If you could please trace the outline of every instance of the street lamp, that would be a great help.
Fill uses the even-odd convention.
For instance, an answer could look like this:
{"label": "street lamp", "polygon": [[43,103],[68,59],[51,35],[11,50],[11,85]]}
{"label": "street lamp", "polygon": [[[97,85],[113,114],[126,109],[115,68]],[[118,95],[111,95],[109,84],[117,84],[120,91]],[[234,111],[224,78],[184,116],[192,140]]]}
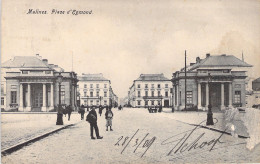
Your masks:
{"label": "street lamp", "polygon": [[102,105],[101,101],[102,97],[102,96],[99,97],[100,101],[100,105]]}
{"label": "street lamp", "polygon": [[172,113],[174,113],[174,104],[173,101],[174,103],[173,98],[174,100],[173,94],[173,87],[171,91],[172,91]]}
{"label": "street lamp", "polygon": [[[213,118],[213,114],[211,109],[212,109],[211,101],[209,99],[208,111],[207,116],[207,120],[206,125],[214,125]],[[211,77],[210,73],[208,73],[208,87],[210,88],[210,83],[212,80],[212,75]],[[210,89],[209,91],[210,94]],[[210,99],[210,96],[209,97]]]}
{"label": "street lamp", "polygon": [[89,96],[87,94],[86,98],[87,96],[87,111],[89,111],[88,100]]}
{"label": "street lamp", "polygon": [[63,125],[63,116],[61,102],[61,85],[63,77],[60,72],[59,75],[57,77],[57,81],[59,84],[59,102],[58,107],[57,118],[56,125]]}

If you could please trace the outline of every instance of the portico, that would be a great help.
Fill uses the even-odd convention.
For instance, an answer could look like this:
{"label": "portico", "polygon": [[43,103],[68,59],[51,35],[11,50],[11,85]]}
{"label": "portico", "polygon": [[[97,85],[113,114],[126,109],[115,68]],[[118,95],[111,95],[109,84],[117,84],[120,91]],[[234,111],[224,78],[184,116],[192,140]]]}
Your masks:
{"label": "portico", "polygon": [[25,78],[27,79],[20,79],[20,86],[19,107],[19,111],[42,111],[44,112],[54,108],[54,85],[52,79],[31,79]]}
{"label": "portico", "polygon": [[175,110],[183,110],[186,104],[188,110],[208,110],[208,105],[211,105],[213,110],[221,110],[228,109],[228,107],[244,107],[246,103],[245,101],[246,73],[247,68],[252,66],[231,55],[224,55],[210,56],[210,54],[207,54],[205,59],[201,59],[197,56],[196,63],[192,63],[188,66],[186,75],[184,69],[182,69],[173,73],[172,83],[173,85],[173,102]]}

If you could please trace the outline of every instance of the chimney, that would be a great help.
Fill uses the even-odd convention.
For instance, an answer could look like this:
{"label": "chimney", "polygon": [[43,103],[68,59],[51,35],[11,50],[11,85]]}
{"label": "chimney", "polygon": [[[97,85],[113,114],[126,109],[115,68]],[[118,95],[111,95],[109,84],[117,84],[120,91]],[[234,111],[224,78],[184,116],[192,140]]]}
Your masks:
{"label": "chimney", "polygon": [[226,54],[222,54],[221,56],[226,56]]}
{"label": "chimney", "polygon": [[207,53],[206,56],[207,59],[210,55],[210,53]]}
{"label": "chimney", "polygon": [[197,57],[196,59],[196,63],[200,63],[200,57]]}
{"label": "chimney", "polygon": [[47,65],[48,65],[48,60],[46,59],[42,59],[43,62]]}

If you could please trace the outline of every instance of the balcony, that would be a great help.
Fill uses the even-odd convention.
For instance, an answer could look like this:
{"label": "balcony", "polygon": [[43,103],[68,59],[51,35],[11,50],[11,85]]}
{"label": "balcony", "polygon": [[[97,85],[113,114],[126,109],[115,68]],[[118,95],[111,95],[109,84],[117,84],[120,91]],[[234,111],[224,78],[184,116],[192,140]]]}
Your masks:
{"label": "balcony", "polygon": [[143,96],[143,99],[163,99],[163,96]]}

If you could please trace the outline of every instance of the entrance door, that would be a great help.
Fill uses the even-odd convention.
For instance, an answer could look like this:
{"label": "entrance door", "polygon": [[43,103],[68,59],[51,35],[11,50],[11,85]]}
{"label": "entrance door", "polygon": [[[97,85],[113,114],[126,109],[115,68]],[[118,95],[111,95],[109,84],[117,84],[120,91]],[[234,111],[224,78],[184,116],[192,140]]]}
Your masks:
{"label": "entrance door", "polygon": [[43,104],[43,96],[42,85],[40,84],[37,84],[33,85],[33,97],[32,95],[33,103],[32,102],[33,106],[32,110],[35,111],[41,111],[41,108]]}
{"label": "entrance door", "polygon": [[43,95],[42,94],[44,93],[40,92],[37,92],[35,95],[35,103],[34,107],[36,107],[40,108],[43,104],[42,105],[43,101]]}
{"label": "entrance door", "polygon": [[169,107],[169,100],[164,100],[164,107]]}
{"label": "entrance door", "polygon": [[209,99],[210,97],[210,104],[212,105],[212,109],[220,109],[221,101],[221,87],[220,83],[212,83],[210,86],[209,97],[210,95]]}

